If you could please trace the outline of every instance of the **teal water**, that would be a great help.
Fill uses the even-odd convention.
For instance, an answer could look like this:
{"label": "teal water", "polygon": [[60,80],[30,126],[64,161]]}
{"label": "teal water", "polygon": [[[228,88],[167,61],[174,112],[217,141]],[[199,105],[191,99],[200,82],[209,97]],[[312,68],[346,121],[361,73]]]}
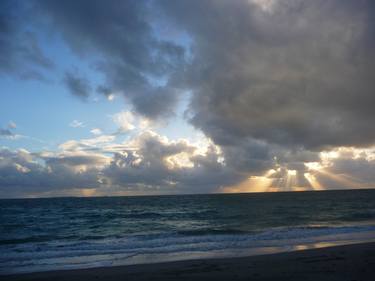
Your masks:
{"label": "teal water", "polygon": [[348,190],[342,191],[283,193],[233,194],[133,197],[69,198],[19,199],[0,200],[0,274],[71,268],[77,268],[148,262],[189,258],[242,255],[251,249],[269,247],[288,247],[293,245],[326,242],[339,240],[353,242],[364,237],[368,239],[375,238],[375,190]]}

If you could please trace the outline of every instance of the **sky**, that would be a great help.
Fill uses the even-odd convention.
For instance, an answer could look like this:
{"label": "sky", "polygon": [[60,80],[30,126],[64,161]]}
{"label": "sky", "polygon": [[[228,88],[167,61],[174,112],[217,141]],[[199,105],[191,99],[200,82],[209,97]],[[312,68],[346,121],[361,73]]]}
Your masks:
{"label": "sky", "polygon": [[108,1],[90,0],[1,0],[0,8],[0,198],[67,196],[97,196],[289,191],[367,188],[375,188],[375,2],[368,0],[234,0],[180,0],[112,0]]}

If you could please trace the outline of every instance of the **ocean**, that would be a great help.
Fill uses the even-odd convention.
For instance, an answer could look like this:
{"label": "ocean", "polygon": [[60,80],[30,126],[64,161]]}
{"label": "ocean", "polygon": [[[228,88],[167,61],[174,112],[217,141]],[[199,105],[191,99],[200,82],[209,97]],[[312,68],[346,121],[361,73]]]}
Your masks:
{"label": "ocean", "polygon": [[375,190],[344,190],[338,191],[270,193],[163,196],[75,198],[18,199],[0,200],[0,274],[7,274],[27,272],[147,263],[188,259],[230,257],[269,253],[375,240]]}

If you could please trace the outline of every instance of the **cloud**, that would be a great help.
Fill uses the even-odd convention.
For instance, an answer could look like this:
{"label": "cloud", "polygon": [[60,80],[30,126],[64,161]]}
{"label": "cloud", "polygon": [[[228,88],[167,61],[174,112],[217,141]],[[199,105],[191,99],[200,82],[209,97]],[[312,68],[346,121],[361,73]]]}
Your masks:
{"label": "cloud", "polygon": [[0,136],[5,137],[11,137],[15,135],[8,129],[1,129],[0,127]]}
{"label": "cloud", "polygon": [[50,156],[33,154],[23,149],[12,151],[3,148],[0,152],[0,175],[1,197],[18,197],[31,196],[36,193],[40,195],[46,192],[55,192],[60,190],[86,187],[87,188],[93,188],[98,185],[99,171],[98,167],[101,167],[105,161],[104,156],[84,155],[62,155]]}
{"label": "cloud", "polygon": [[91,133],[95,135],[101,135],[102,134],[102,130],[98,128],[92,128],[94,129],[90,130]]}
{"label": "cloud", "polygon": [[302,147],[312,151],[337,146],[367,146],[374,143],[375,133],[371,128],[375,117],[373,108],[375,83],[371,76],[374,71],[374,23],[373,19],[374,5],[369,1],[358,2],[346,1],[273,1],[272,13],[264,12],[262,8],[248,1],[204,1],[161,1],[162,8],[167,17],[173,18],[180,29],[186,31],[193,38],[194,46],[193,58],[185,73],[185,84],[194,91],[190,108],[191,122],[206,133],[219,145],[229,145],[248,138],[252,138],[287,147]]}
{"label": "cloud", "polygon": [[[51,156],[31,155],[38,160],[23,161],[17,152],[4,152],[11,160],[13,172],[29,171],[37,178],[52,170],[58,176],[52,178],[65,188],[67,179],[73,180],[72,186],[88,186],[99,189],[105,186],[128,190],[158,190],[162,192],[208,192],[221,190],[220,187],[243,188],[250,183],[260,185],[262,190],[290,190],[293,186],[310,189],[371,186],[374,182],[372,176],[373,160],[365,150],[375,145],[375,133],[373,126],[375,119],[375,81],[372,76],[375,71],[375,7],[373,1],[323,0],[310,1],[306,0],[170,1],[41,1],[34,1],[33,9],[38,15],[36,23],[44,22],[47,30],[39,31],[58,33],[76,56],[88,63],[105,79],[98,84],[75,71],[67,71],[63,80],[71,94],[85,100],[93,89],[110,100],[114,95],[123,96],[131,109],[111,116],[119,129],[115,135],[105,135],[93,128],[94,138],[68,141],[60,145],[60,152]],[[11,13],[0,14],[1,47],[6,55],[1,66],[4,73],[19,73],[20,67],[12,58],[26,56],[25,62],[39,70],[49,68],[35,35],[12,31],[16,21]],[[193,145],[186,140],[169,140],[150,130],[150,123],[175,116],[178,100],[187,92],[192,96],[184,116],[211,141]],[[13,132],[9,126],[0,131],[3,136]],[[114,142],[125,133],[129,134],[124,142]],[[24,34],[20,38],[30,38],[17,41],[14,34]],[[24,42],[32,42],[36,42],[25,49]]]}
{"label": "cloud", "polygon": [[69,168],[74,168],[74,169],[78,168],[80,172],[85,171],[92,168],[100,168],[105,166],[108,162],[110,158],[100,154],[89,153],[83,152],[65,152],[55,156],[45,156],[40,158],[45,160],[47,165],[53,170],[61,166]]}
{"label": "cloud", "polygon": [[328,153],[322,153],[321,160],[318,164],[308,165],[310,173],[315,176],[318,181],[324,186],[329,189],[358,188],[371,188],[375,186],[375,177],[373,172],[375,168],[375,152],[374,148],[363,150],[364,149],[346,148],[338,148]]}
{"label": "cloud", "polygon": [[[39,153],[31,153],[22,149],[14,151],[7,149],[0,150],[0,178],[1,196],[12,197],[54,195],[123,194],[165,194],[263,191],[359,188],[367,188],[375,186],[375,179],[372,172],[375,166],[375,149],[340,148],[315,154],[309,154],[304,151],[291,151],[287,155],[284,150],[280,155],[286,158],[270,157],[278,151],[276,147],[270,154],[268,148],[258,141],[254,141],[251,145],[252,149],[244,148],[243,154],[227,153],[209,139],[202,138],[199,142],[193,143],[185,139],[171,140],[150,130],[146,130],[138,133],[124,142],[115,143],[115,136],[102,135],[91,139],[71,140],[61,144],[57,152],[47,151]],[[233,159],[224,157],[229,154]],[[248,156],[248,151],[254,152]],[[236,158],[238,163],[234,164]]]}
{"label": "cloud", "polygon": [[108,101],[112,101],[114,100],[116,96],[111,89],[106,87],[102,85],[99,85],[96,90],[97,92],[98,93],[105,96],[106,97]]}
{"label": "cloud", "polygon": [[65,75],[64,79],[64,83],[67,88],[71,94],[84,100],[88,98],[90,94],[91,88],[89,81],[85,78],[81,77],[78,73],[74,72],[66,72]]}
{"label": "cloud", "polygon": [[41,153],[31,153],[25,150],[12,151],[7,149],[0,150],[0,179],[1,195],[10,197],[40,195],[48,192],[49,195],[58,194],[75,194],[76,190],[81,189],[104,190],[109,194],[122,190],[135,194],[144,191],[163,193],[198,193],[213,192],[223,185],[232,184],[243,177],[232,169],[225,166],[222,158],[220,149],[210,141],[194,144],[182,139],[172,141],[152,131],[144,131],[125,142],[116,146],[113,142],[113,138],[106,136],[78,141],[69,141],[61,145],[58,152],[45,151]]}
{"label": "cloud", "polygon": [[[47,27],[59,33],[77,56],[91,63],[98,72],[104,75],[105,81],[97,87],[97,92],[109,97],[115,92],[123,95],[137,113],[152,119],[174,116],[178,96],[189,90],[193,95],[189,110],[190,121],[197,128],[202,130],[219,145],[228,145],[247,138],[260,140],[287,147],[296,146],[315,151],[340,146],[369,146],[374,143],[375,135],[372,125],[374,119],[374,83],[372,76],[374,69],[374,4],[370,1],[355,2],[347,0],[312,1],[302,0],[276,1],[241,0],[234,3],[227,1],[124,1],[47,1],[39,0],[32,5],[35,12]],[[86,99],[90,92],[90,82],[79,75],[68,71],[65,75],[65,84],[73,95]],[[12,13],[3,17],[3,30],[7,32]],[[40,65],[48,65],[36,56],[33,61]],[[3,40],[11,43],[17,40]]]}
{"label": "cloud", "polygon": [[93,138],[78,140],[70,140],[65,142],[60,145],[59,146],[60,149],[64,151],[79,151],[92,150],[90,151],[99,150],[105,144],[110,144],[115,140],[116,136],[112,135],[100,135],[94,138]]}
{"label": "cloud", "polygon": [[123,111],[118,113],[117,113],[112,116],[113,121],[119,126],[119,133],[125,133],[135,129],[136,128],[134,124],[133,124],[135,121],[135,117],[133,113],[129,111]]}
{"label": "cloud", "polygon": [[15,122],[11,121],[8,123],[8,128],[13,129],[17,128],[17,124]]}
{"label": "cloud", "polygon": [[21,136],[14,133],[13,130],[16,129],[17,125],[12,121],[10,121],[7,126],[7,128],[0,128],[0,138],[3,137],[3,138],[12,139],[16,139],[20,137],[22,137]]}
{"label": "cloud", "polygon": [[35,33],[25,28],[28,17],[28,8],[22,5],[17,1],[11,1],[5,0],[0,2],[0,53],[2,54],[0,60],[0,75],[13,75],[21,79],[29,79],[46,80],[44,71],[54,69],[54,64],[44,53],[39,44]]}
{"label": "cloud", "polygon": [[138,114],[131,111],[122,111],[112,115],[111,117],[114,122],[118,127],[116,134],[121,134],[128,133],[132,131],[143,131],[149,129],[158,125],[158,123],[153,120],[146,118],[141,115]]}
{"label": "cloud", "polygon": [[[181,65],[185,58],[184,48],[176,42],[159,38],[154,28],[155,15],[152,14],[154,10],[147,1],[134,1],[110,1],[105,3],[101,1],[37,1],[36,6],[43,15],[42,19],[49,18],[51,29],[61,33],[73,52],[83,58],[97,58],[94,62],[97,69],[106,77],[106,83],[98,88],[98,92],[108,96],[110,92],[121,93],[134,107],[140,113],[146,116],[156,118],[172,114],[176,100],[176,91],[169,87],[172,82],[168,79]],[[152,81],[166,80],[167,85],[159,86]]]}
{"label": "cloud", "polygon": [[126,186],[136,190],[141,187],[146,187],[151,190],[156,188],[165,193],[201,193],[216,191],[219,186],[238,180],[239,176],[235,171],[227,168],[221,160],[221,152],[214,144],[210,143],[206,144],[203,151],[199,151],[199,147],[195,146],[184,140],[174,141],[170,141],[166,138],[152,132],[143,132],[127,144],[133,149],[125,150],[119,153],[115,153],[111,163],[104,173],[108,178],[112,185]]}
{"label": "cloud", "polygon": [[[51,20],[54,27],[62,33],[67,43],[77,55],[96,57],[97,70],[105,76],[107,82],[98,87],[97,91],[107,96],[114,92],[122,94],[132,105],[135,112],[154,120],[159,118],[173,115],[179,95],[188,90],[192,97],[188,112],[190,122],[222,147],[228,159],[234,154],[251,155],[259,153],[246,149],[260,149],[260,153],[268,154],[265,161],[259,161],[259,170],[264,169],[274,156],[275,149],[280,158],[286,158],[281,154],[293,155],[292,151],[305,150],[306,155],[339,146],[351,146],[364,147],[374,144],[375,135],[372,125],[375,118],[373,109],[375,85],[371,75],[374,71],[374,37],[373,4],[369,1],[358,2],[333,0],[323,1],[292,0],[288,1],[255,1],[241,0],[234,3],[229,1],[156,1],[151,3],[134,1],[89,4],[84,1],[38,1],[39,7]],[[256,142],[264,144],[257,148],[251,145]],[[251,166],[256,166],[257,159],[253,159]],[[124,122],[130,126],[122,128],[129,131],[131,123]],[[165,32],[164,26],[169,26],[169,33]]]}
{"label": "cloud", "polygon": [[76,120],[74,120],[68,125],[71,127],[76,128],[80,128],[85,127],[84,123],[80,121]]}

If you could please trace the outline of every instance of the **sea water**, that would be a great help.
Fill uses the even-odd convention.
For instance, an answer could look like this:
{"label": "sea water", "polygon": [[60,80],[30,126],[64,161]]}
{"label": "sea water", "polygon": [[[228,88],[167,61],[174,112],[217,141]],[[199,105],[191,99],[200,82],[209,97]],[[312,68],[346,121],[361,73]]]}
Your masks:
{"label": "sea water", "polygon": [[344,190],[342,191],[268,193],[162,196],[74,198],[16,199],[0,200],[0,274],[120,265],[192,259],[242,256],[310,248],[375,240],[375,190]]}

